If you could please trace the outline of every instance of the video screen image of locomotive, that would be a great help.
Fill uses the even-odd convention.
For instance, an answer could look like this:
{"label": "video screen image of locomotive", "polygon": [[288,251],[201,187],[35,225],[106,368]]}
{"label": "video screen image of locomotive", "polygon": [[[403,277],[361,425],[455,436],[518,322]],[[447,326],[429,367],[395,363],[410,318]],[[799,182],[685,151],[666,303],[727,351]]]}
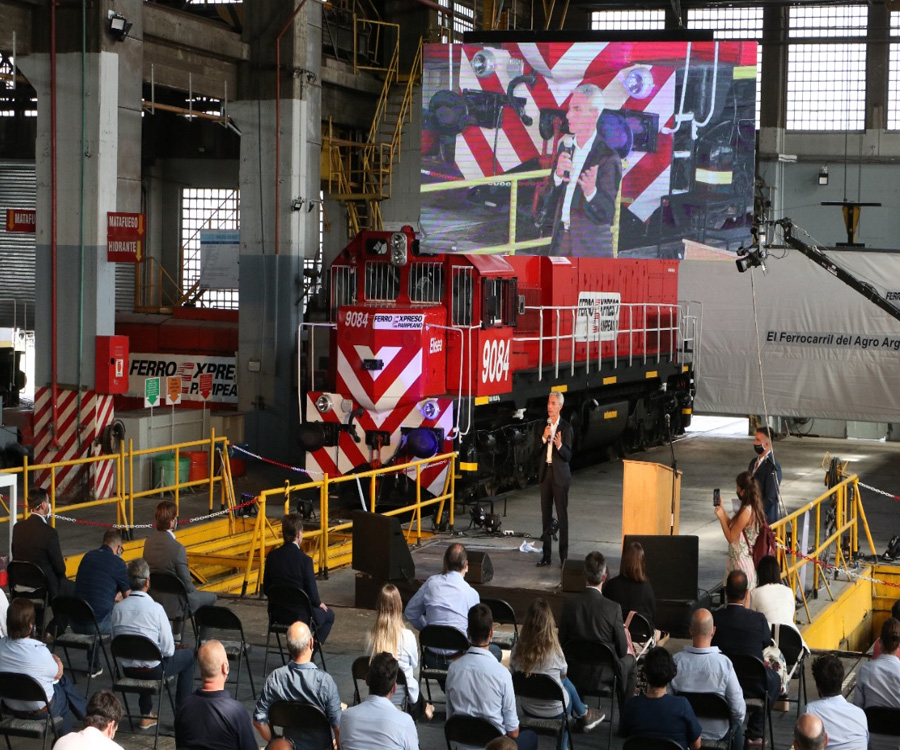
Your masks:
{"label": "video screen image of locomotive", "polygon": [[[736,247],[749,236],[753,207],[757,44],[752,41],[646,42],[648,41],[426,45],[423,84],[421,247],[426,252],[473,252],[608,257],[681,257],[684,239]],[[564,180],[578,181],[575,197],[565,195]],[[582,190],[586,226],[578,228]]]}

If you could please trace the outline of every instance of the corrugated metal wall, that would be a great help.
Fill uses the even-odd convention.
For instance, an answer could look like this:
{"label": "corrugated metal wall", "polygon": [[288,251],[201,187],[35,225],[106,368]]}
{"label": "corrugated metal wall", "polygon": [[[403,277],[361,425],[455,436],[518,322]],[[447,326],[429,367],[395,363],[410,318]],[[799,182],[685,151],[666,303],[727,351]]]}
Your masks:
{"label": "corrugated metal wall", "polygon": [[36,185],[35,166],[34,161],[0,160],[0,327],[17,327],[34,330],[35,266],[35,233],[6,232],[6,208],[36,208]]}

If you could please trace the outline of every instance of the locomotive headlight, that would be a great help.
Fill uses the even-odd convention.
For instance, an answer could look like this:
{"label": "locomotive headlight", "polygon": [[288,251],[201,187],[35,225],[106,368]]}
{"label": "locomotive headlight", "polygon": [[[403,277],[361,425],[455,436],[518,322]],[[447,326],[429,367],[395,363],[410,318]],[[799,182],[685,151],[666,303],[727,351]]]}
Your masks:
{"label": "locomotive headlight", "polygon": [[645,66],[636,66],[626,71],[622,71],[621,76],[622,83],[630,96],[637,99],[644,99],[651,95],[654,86],[654,82],[651,70]]}
{"label": "locomotive headlight", "polygon": [[484,78],[490,76],[495,72],[496,64],[496,59],[492,50],[482,50],[475,53],[472,58],[471,64],[474,72],[477,78]]}
{"label": "locomotive headlight", "polygon": [[330,396],[323,394],[317,398],[315,403],[316,407],[321,414],[325,414],[331,411],[334,407],[334,403]]}
{"label": "locomotive headlight", "polygon": [[433,400],[429,400],[422,403],[419,408],[424,418],[428,420],[433,420],[439,415],[439,407],[436,401]]}
{"label": "locomotive headlight", "polygon": [[398,233],[391,234],[390,245],[390,257],[391,263],[395,266],[402,266],[406,265],[408,258],[408,243],[407,236],[403,233]]}

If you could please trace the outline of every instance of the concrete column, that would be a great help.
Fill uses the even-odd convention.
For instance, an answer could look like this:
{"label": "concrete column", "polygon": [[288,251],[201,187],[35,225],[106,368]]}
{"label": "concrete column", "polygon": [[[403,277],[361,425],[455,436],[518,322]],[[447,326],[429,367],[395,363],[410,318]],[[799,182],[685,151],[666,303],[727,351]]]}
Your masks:
{"label": "concrete column", "polygon": [[[302,288],[303,259],[315,257],[319,242],[318,205],[320,185],[321,123],[321,92],[319,80],[321,51],[321,6],[314,0],[307,1],[281,40],[281,99],[278,126],[278,194],[276,206],[276,165],[275,38],[299,3],[269,0],[245,3],[245,39],[252,40],[254,58],[243,72],[238,100],[228,109],[241,132],[240,184],[241,198],[240,301],[238,380],[241,411],[245,412],[245,436],[262,455],[298,466],[301,460],[295,432],[299,421],[298,384],[298,329],[302,314],[299,304]],[[279,237],[276,248],[276,220]]]}

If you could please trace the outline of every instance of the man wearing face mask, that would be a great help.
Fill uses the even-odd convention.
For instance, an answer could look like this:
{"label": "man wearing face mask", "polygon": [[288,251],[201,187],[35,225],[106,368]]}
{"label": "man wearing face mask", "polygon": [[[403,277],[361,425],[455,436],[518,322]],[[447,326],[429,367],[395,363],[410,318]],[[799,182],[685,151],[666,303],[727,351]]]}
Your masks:
{"label": "man wearing face mask", "polygon": [[782,470],[772,451],[772,432],[768,426],[759,426],[755,434],[754,447],[757,457],[750,462],[748,470],[755,478],[760,488],[767,521],[770,525],[780,518],[780,484],[782,480]]}

